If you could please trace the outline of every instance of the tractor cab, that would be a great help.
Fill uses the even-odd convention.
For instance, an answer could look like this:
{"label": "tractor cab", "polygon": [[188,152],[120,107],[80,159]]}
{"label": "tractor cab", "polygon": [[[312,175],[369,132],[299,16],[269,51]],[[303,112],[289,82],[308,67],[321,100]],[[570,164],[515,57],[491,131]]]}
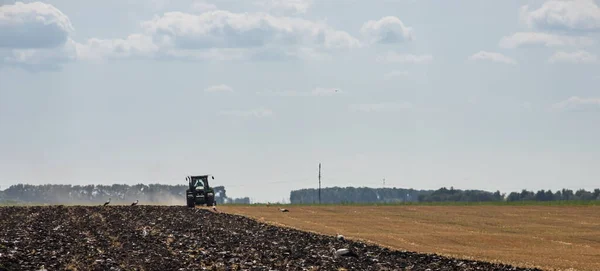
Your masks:
{"label": "tractor cab", "polygon": [[214,193],[213,189],[209,185],[209,177],[214,180],[214,176],[208,175],[198,175],[194,176],[190,176],[186,177],[187,182],[188,180],[189,188],[186,190],[187,206],[192,207],[196,205],[203,205],[212,206],[215,202]]}
{"label": "tractor cab", "polygon": [[204,190],[208,188],[209,188],[209,184],[208,179],[209,176],[213,178],[214,180],[214,176],[207,175],[202,175],[198,176],[188,176],[187,179],[188,180],[190,189],[200,190]]}

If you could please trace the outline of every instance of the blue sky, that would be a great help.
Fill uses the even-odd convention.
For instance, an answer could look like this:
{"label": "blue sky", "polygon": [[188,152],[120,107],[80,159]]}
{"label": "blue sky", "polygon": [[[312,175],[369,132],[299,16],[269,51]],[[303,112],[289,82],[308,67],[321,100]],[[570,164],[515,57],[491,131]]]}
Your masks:
{"label": "blue sky", "polygon": [[551,1],[428,1],[418,0],[336,1],[332,0],[172,1],[71,1],[19,2],[2,0],[0,8],[0,187],[5,188],[18,182],[89,184],[183,183],[186,174],[215,174],[215,184],[227,185],[229,196],[248,196],[260,202],[287,199],[291,189],[315,187],[318,163],[323,162],[323,186],[381,186],[384,177],[388,186],[436,189],[441,186],[509,192],[525,189],[595,188],[600,174],[600,58],[600,2],[591,0]]}

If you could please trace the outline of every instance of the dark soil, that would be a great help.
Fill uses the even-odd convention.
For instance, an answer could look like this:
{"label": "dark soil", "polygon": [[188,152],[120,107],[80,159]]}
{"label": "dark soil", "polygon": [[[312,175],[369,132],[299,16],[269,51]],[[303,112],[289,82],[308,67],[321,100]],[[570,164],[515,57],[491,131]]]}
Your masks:
{"label": "dark soil", "polygon": [[[395,251],[358,242],[336,240],[333,236],[320,235],[263,224],[245,217],[177,206],[142,206],[72,206],[0,207],[0,270],[37,270],[43,265],[48,271],[61,270],[281,270],[339,270],[343,268],[350,270],[536,270],[482,262],[453,259],[434,255]],[[352,248],[360,258],[333,258],[332,248]]]}

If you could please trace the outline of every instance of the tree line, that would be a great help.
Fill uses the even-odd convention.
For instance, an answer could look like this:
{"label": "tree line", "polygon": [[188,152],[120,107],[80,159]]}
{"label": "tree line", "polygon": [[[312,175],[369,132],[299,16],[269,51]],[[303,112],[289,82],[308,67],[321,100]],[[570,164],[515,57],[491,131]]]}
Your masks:
{"label": "tree line", "polygon": [[[91,204],[95,203],[100,204],[111,198],[111,202],[118,203],[129,203],[139,199],[140,204],[148,203],[153,204],[168,204],[185,205],[185,192],[189,185],[142,184],[130,185],[123,184],[103,185],[74,185],[52,184],[39,185],[21,184],[11,186],[3,191],[0,191],[0,202],[32,203],[45,204]],[[217,204],[238,203],[244,203],[249,204],[251,200],[247,197],[243,198],[229,198],[226,194],[226,190],[224,186],[214,186],[215,196],[215,200]]]}
{"label": "tree line", "polygon": [[[600,200],[600,189],[594,189],[593,191],[564,189],[555,191],[547,190],[512,192],[507,195],[498,191],[493,192],[478,190],[462,190],[443,187],[437,190],[419,190],[403,188],[334,187],[321,189],[321,203],[327,204],[354,203],[383,203],[406,202],[477,202],[500,201],[510,202],[523,201],[557,201],[580,200]],[[109,198],[116,204],[130,203],[138,199],[140,203],[184,205],[187,185],[144,184],[128,185],[124,184],[102,185],[72,185],[50,184],[40,185],[19,184],[11,186],[5,190],[0,192],[0,202],[52,204],[101,204]],[[290,204],[311,204],[319,202],[318,189],[310,188],[306,189],[294,190],[290,192]],[[234,198],[227,197],[225,186],[214,186],[216,204],[250,204],[250,197]]]}
{"label": "tree line", "polygon": [[[600,189],[589,191],[582,189],[575,191],[568,189],[557,190],[555,193],[550,190],[540,190],[536,192],[532,191],[524,190],[520,192],[512,192],[507,195],[498,191],[493,192],[480,190],[462,190],[443,187],[437,190],[420,190],[400,188],[337,187],[321,188],[321,203],[330,204],[357,203],[380,203],[403,202],[486,202],[495,201],[499,202],[532,201],[596,200],[600,200]],[[319,202],[319,194],[318,189],[313,188],[290,191],[290,202],[293,204],[311,204]]]}
{"label": "tree line", "polygon": [[522,190],[521,192],[513,192],[508,195],[506,199],[508,201],[529,201],[533,200],[537,201],[574,200],[600,200],[600,189],[595,189],[592,191],[587,191],[583,189],[580,189],[574,192],[573,190],[567,189],[561,189],[563,190],[558,190],[554,193],[550,190],[540,190],[534,193],[533,191]]}
{"label": "tree line", "polygon": [[[421,190],[398,188],[379,188],[357,187],[330,187],[321,189],[321,203],[329,204],[344,203],[351,203],[404,202],[414,202],[419,201],[419,196],[431,192],[427,190]],[[310,188],[306,189],[294,190],[290,192],[290,203],[295,204],[319,203],[318,189]]]}

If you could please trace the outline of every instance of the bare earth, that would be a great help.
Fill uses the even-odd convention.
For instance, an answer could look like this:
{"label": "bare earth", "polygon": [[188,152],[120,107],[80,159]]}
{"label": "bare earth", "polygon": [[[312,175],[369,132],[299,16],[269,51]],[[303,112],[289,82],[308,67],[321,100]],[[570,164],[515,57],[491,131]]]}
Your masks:
{"label": "bare earth", "polygon": [[404,206],[321,206],[289,207],[290,213],[281,213],[276,206],[219,206],[220,211],[248,216],[261,221],[303,230],[333,235],[340,233],[351,239],[363,240],[396,249],[439,254],[448,256],[504,263],[524,267],[536,267],[546,270],[600,270],[600,206]]}

